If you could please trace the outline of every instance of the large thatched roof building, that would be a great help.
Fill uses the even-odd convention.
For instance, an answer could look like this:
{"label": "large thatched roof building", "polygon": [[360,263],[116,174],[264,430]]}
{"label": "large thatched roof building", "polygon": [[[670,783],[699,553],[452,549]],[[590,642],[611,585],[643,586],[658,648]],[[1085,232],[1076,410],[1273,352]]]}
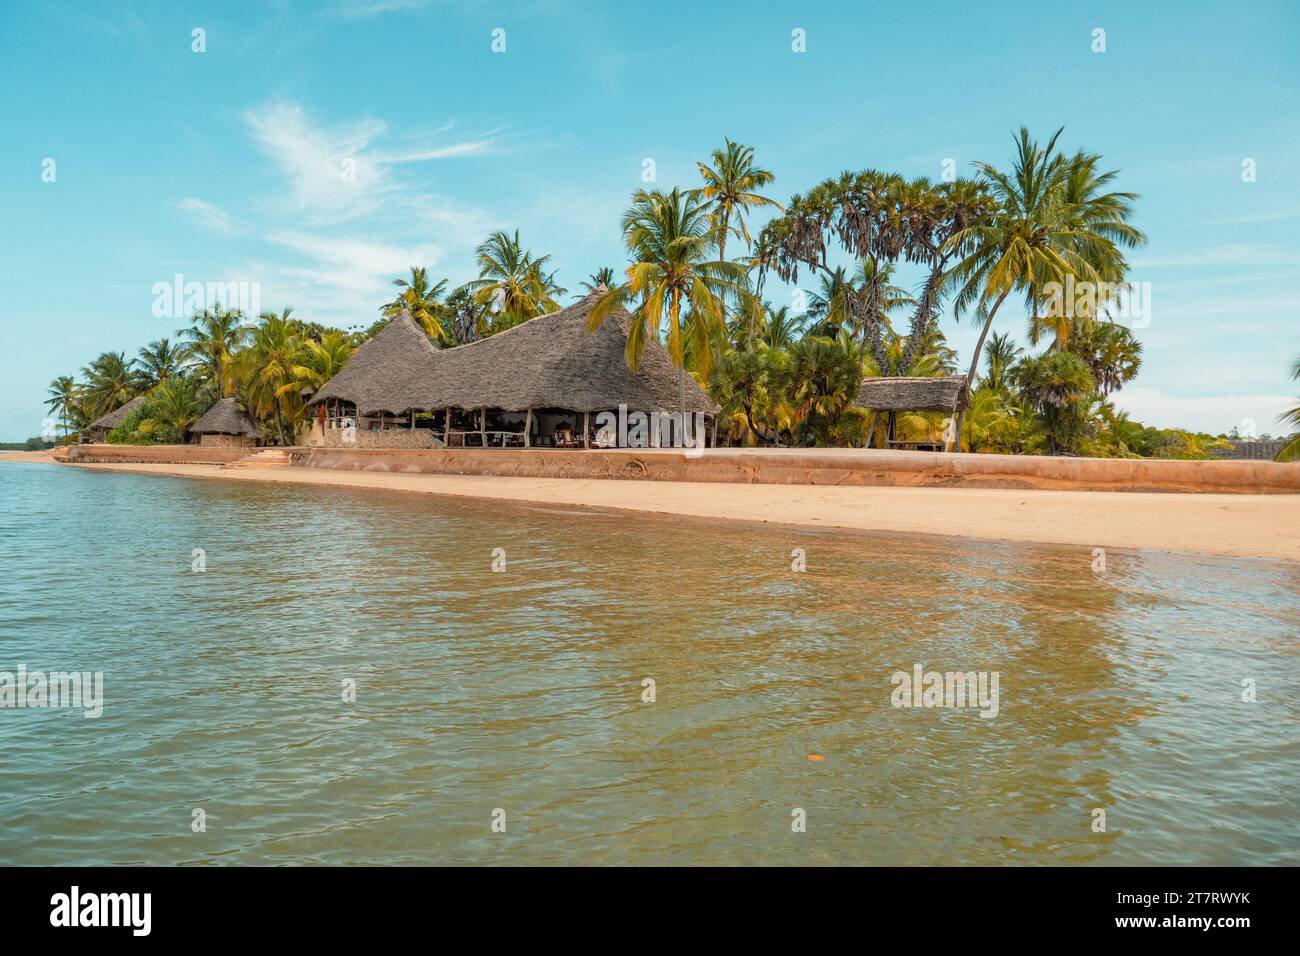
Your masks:
{"label": "large thatched roof building", "polygon": [[602,294],[598,290],[568,308],[530,320],[494,336],[450,349],[437,349],[410,315],[404,312],[356,352],[347,366],[310,399],[330,422],[354,414],[363,430],[405,421],[413,431],[419,414],[433,413],[429,426],[445,442],[477,434],[474,444],[546,444],[554,434],[564,434],[557,443],[587,444],[592,416],[619,410],[714,415],[719,409],[689,374],[680,373],[661,344],[647,342],[636,372],[628,370],[625,353],[631,317],[622,309],[590,334],[587,330],[588,315]]}
{"label": "large thatched roof building", "polygon": [[235,447],[254,447],[260,439],[260,431],[255,421],[241,408],[235,398],[221,398],[189,428],[190,433],[200,436],[200,445]]}
{"label": "large thatched roof building", "polygon": [[147,400],[143,394],[132,399],[113,411],[102,416],[83,428],[81,434],[81,440],[86,442],[101,443],[105,441],[107,434],[119,425],[137,408]]}
{"label": "large thatched roof building", "polygon": [[356,350],[344,368],[311,397],[310,403],[315,405],[328,401],[343,402],[354,406],[357,413],[363,415],[385,412],[392,414],[408,411],[412,406],[402,390],[404,383],[433,375],[433,362],[440,351],[406,310]]}

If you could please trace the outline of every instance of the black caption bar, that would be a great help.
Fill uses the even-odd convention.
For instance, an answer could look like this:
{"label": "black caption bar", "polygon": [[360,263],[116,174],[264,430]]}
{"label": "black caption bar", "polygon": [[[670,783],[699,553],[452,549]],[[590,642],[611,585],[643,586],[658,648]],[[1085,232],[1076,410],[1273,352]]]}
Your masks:
{"label": "black caption bar", "polygon": [[0,868],[0,906],[7,943],[40,936],[43,942],[76,935],[78,943],[110,939],[125,945],[201,941],[375,942],[377,932],[456,924],[498,939],[502,933],[554,930],[569,940],[613,932],[667,940],[688,922],[727,936],[731,943],[750,937],[765,940],[785,929],[803,939],[838,928],[878,941],[943,936],[963,926],[1005,940],[1096,937],[1167,940],[1175,946],[1197,939],[1228,945],[1259,929],[1281,930],[1287,922],[1280,912],[1291,872],[1272,869],[868,869],[676,871],[568,869],[540,873],[526,869],[443,870],[430,868],[196,868],[166,869]]}

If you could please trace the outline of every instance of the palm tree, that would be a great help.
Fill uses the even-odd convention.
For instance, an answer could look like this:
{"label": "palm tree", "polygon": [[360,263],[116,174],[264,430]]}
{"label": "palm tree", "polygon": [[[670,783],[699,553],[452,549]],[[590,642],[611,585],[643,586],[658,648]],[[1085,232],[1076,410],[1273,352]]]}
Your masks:
{"label": "palm tree", "polygon": [[228,397],[234,395],[235,381],[231,371],[232,357],[248,338],[249,330],[243,323],[243,313],[236,309],[222,309],[219,303],[214,308],[197,312],[191,326],[176,333],[184,340],[183,353],[187,360],[197,365],[203,378],[214,383],[217,397]]}
{"label": "palm tree", "polygon": [[[626,282],[609,289],[588,316],[588,331],[593,331],[625,304],[632,306],[633,323],[627,340],[626,356],[629,369],[637,369],[647,339],[658,339],[661,327],[666,326],[666,348],[681,372],[678,391],[684,408],[686,335],[708,344],[725,335],[723,300],[727,297],[739,298],[746,271],[735,263],[707,258],[713,229],[707,207],[691,194],[675,188],[668,194],[658,190],[637,192],[622,221],[625,244],[634,262],[626,269]],[[707,380],[714,362],[714,350],[708,346],[695,349],[695,372]]]}
{"label": "palm tree", "polygon": [[107,352],[102,354],[82,370],[86,382],[83,399],[88,416],[93,419],[119,408],[138,393],[138,384],[134,369],[134,360],[127,360],[123,352]]}
{"label": "palm tree", "polygon": [[150,389],[180,372],[182,365],[182,357],[181,350],[171,344],[168,338],[163,338],[150,343],[140,349],[137,363],[141,382],[144,389]]}
{"label": "palm tree", "polygon": [[788,305],[774,309],[766,305],[766,324],[762,334],[762,341],[765,346],[772,349],[781,349],[791,347],[804,333],[805,320],[791,313]]}
{"label": "palm tree", "polygon": [[194,381],[183,376],[175,375],[164,380],[151,392],[147,403],[149,414],[138,424],[138,430],[147,436],[162,431],[162,440],[171,443],[184,443],[190,426],[199,418],[198,390]]}
{"label": "palm tree", "polygon": [[1108,396],[1136,376],[1142,364],[1142,345],[1128,329],[1109,320],[1092,322],[1085,317],[1076,316],[1068,340],[1058,335],[1057,343],[1065,342],[1065,350],[1080,356],[1089,367],[1097,384],[1101,396]]}
{"label": "palm tree", "polygon": [[894,265],[890,263],[878,266],[871,260],[861,260],[851,274],[842,266],[820,277],[821,289],[809,295],[808,316],[822,325],[823,333],[833,337],[841,329],[847,329],[855,335],[863,334],[861,322],[854,314],[851,302],[852,297],[874,296],[875,304],[883,322],[888,324],[891,314],[902,308],[916,304],[914,298],[903,289],[892,283]]}
{"label": "palm tree", "polygon": [[81,395],[81,388],[77,385],[72,376],[65,375],[55,378],[50,384],[47,391],[49,398],[44,402],[50,409],[50,414],[57,414],[60,418],[65,438],[69,432],[68,416],[79,400]]}
{"label": "palm tree", "polygon": [[[1053,332],[1055,345],[1065,345],[1073,331],[1080,328],[1087,332],[1096,317],[1115,303],[1119,287],[1128,268],[1119,246],[1132,248],[1146,241],[1145,235],[1128,222],[1138,195],[1130,192],[1103,192],[1118,175],[1117,171],[1098,172],[1101,156],[1080,151],[1068,160],[1060,194],[1064,218],[1078,233],[1074,249],[1092,268],[1099,283],[1095,298],[1082,297],[1067,308],[1050,309],[1046,316],[1040,314],[1043,306],[1052,300],[1037,283],[1028,299],[1030,317],[1029,342],[1036,345],[1045,331]],[[1095,235],[1105,241],[1098,245],[1090,240]],[[1045,281],[1054,281],[1050,274]]]}
{"label": "palm tree", "polygon": [[277,388],[277,395],[294,391],[300,394],[305,389],[317,391],[342,370],[350,359],[356,347],[348,334],[338,331],[330,331],[322,335],[319,342],[309,338],[303,341],[297,364],[291,366],[292,380]]}
{"label": "palm tree", "polygon": [[279,314],[271,312],[261,313],[259,325],[253,330],[250,347],[240,354],[238,362],[248,401],[249,411],[257,418],[273,420],[281,445],[286,445],[290,434],[301,421],[304,407],[299,389],[284,389],[287,384],[297,384],[296,368],[301,366],[302,345],[297,322],[291,318],[292,308],[286,308]]}
{"label": "palm tree", "polygon": [[986,372],[983,381],[984,386],[995,391],[1004,392],[1009,388],[1009,372],[1024,350],[1017,346],[1009,333],[994,333],[985,346]]}
{"label": "palm tree", "polygon": [[[1070,274],[1083,281],[1098,283],[1122,258],[1114,250],[1116,241],[1131,243],[1137,239],[1099,215],[1096,219],[1083,215],[1066,201],[1071,164],[1055,150],[1060,128],[1042,149],[1021,126],[1011,172],[1004,172],[986,163],[976,164],[998,207],[994,213],[954,233],[944,247],[965,251],[951,273],[951,280],[959,289],[953,306],[959,316],[974,305],[974,317],[983,324],[967,376],[967,392],[971,388],[987,334],[1003,302],[1014,291],[1024,292],[1032,307],[1048,282],[1061,282]],[[1127,214],[1127,205],[1110,208],[1113,215]],[[961,435],[962,409],[958,411],[957,434]]]}
{"label": "palm tree", "polygon": [[475,250],[481,277],[469,283],[481,304],[492,303],[495,311],[506,318],[503,327],[560,309],[556,297],[565,292],[554,284],[554,274],[544,272],[550,256],[535,257],[521,245],[517,229],[512,237],[504,232],[495,232]]}
{"label": "palm tree", "polygon": [[[844,302],[853,322],[881,369],[889,366],[881,330],[885,320],[887,267],[901,260],[925,266],[929,272],[916,303],[909,340],[918,349],[937,314],[950,259],[963,253],[966,246],[951,239],[988,214],[993,204],[983,184],[966,179],[936,186],[924,179],[909,182],[895,174],[869,169],[823,181],[805,195],[792,197],[784,215],[767,223],[754,244],[760,278],[770,268],[785,282],[797,282],[800,267],[829,278],[834,271],[828,263],[833,244],[871,267],[860,287],[845,287]],[[910,367],[914,356],[905,354],[901,365]]]}
{"label": "palm tree", "polygon": [[600,268],[580,284],[585,291],[574,297],[580,298],[602,288],[607,289],[612,288],[616,281],[616,272],[614,268],[605,266]]}
{"label": "palm tree", "polygon": [[478,301],[471,284],[466,284],[456,288],[448,297],[446,301],[447,309],[450,315],[450,339],[453,346],[464,345],[490,334],[489,306]]}
{"label": "palm tree", "polygon": [[712,371],[709,382],[711,395],[719,404],[721,417],[739,425],[736,430],[744,443],[768,444],[777,429],[768,426],[783,398],[784,352],[772,349],[731,351],[722,357]]}
{"label": "palm tree", "polygon": [[[1297,433],[1281,450],[1276,457],[1276,460],[1285,462],[1300,461],[1300,433]],[[1300,404],[1283,414],[1279,420],[1287,425],[1300,428]],[[1291,369],[1291,378],[1300,380],[1300,357],[1296,357]]]}
{"label": "palm tree", "polygon": [[382,314],[391,320],[405,310],[422,326],[431,339],[437,342],[444,337],[443,321],[446,317],[446,308],[441,300],[447,285],[446,278],[429,287],[427,270],[422,267],[410,267],[410,281],[401,278],[394,280],[393,284],[403,290],[393,301],[381,307]]}
{"label": "palm tree", "polygon": [[718,259],[726,260],[725,248],[732,218],[736,221],[736,232],[748,244],[752,241],[743,217],[749,208],[768,206],[783,210],[779,203],[754,191],[772,183],[775,177],[772,172],[755,167],[753,148],[724,139],[724,149],[712,151],[713,167],[698,162],[698,169],[706,185],[695,191],[706,202],[715,221],[719,227],[717,235]]}

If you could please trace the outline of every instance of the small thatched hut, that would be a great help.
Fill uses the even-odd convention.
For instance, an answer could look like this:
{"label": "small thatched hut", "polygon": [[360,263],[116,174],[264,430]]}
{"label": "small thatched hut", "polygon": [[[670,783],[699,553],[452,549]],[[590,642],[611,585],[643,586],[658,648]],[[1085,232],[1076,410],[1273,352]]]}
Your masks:
{"label": "small thatched hut", "polygon": [[954,413],[962,396],[966,376],[908,377],[866,377],[861,383],[856,401],[857,405],[879,411],[918,411]]}
{"label": "small thatched hut", "polygon": [[[965,375],[949,376],[866,377],[861,382],[855,404],[876,411],[888,413],[888,426],[885,438],[887,446],[902,447],[930,447],[934,442],[895,442],[894,437],[894,423],[896,412],[903,411],[936,412],[954,416],[960,403],[965,400]],[[873,421],[872,434],[876,430]]]}
{"label": "small thatched hut", "polygon": [[222,398],[216,403],[189,428],[190,433],[200,435],[200,445],[228,447],[254,447],[260,443],[260,432],[255,421],[240,408],[235,398]]}
{"label": "small thatched hut", "polygon": [[[628,370],[625,352],[631,317],[622,310],[589,335],[586,319],[602,293],[597,290],[572,306],[531,320],[486,339],[445,350],[436,348],[410,316],[403,313],[354,354],[347,367],[312,397],[327,430],[350,417],[363,433],[399,425],[416,432],[421,421],[433,444],[587,447],[593,439],[592,423],[602,413],[676,414],[711,416],[719,409],[688,374],[680,373],[661,344],[648,341],[636,372]],[[404,444],[396,434],[374,444]],[[652,428],[646,438],[652,445],[660,442]],[[680,416],[671,427],[680,428]]]}
{"label": "small thatched hut", "polygon": [[141,395],[132,399],[113,411],[97,419],[82,429],[80,439],[84,443],[103,443],[106,439],[107,434],[119,425],[137,408],[145,402],[145,396]]}

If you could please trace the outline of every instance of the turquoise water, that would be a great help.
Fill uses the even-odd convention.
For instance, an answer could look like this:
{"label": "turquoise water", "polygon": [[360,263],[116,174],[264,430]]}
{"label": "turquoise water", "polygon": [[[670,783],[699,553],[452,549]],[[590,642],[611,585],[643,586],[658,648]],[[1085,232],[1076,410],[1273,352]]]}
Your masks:
{"label": "turquoise water", "polygon": [[[1257,864],[1296,863],[1300,734],[1300,567],[1279,562],[1112,552],[1098,574],[1090,551],[737,525],[342,489],[174,479],[0,461],[0,669],[103,671],[106,702],[98,720],[74,710],[0,709],[0,859],[13,864],[248,863]],[[918,662],[928,669],[999,672],[999,714],[987,720],[970,708],[893,708],[891,675]],[[792,549],[805,549],[807,571],[791,572]],[[1243,678],[1256,681],[1257,701],[1241,701]],[[1106,810],[1106,833],[1092,832],[1093,809]],[[794,809],[806,813],[806,832],[791,832]],[[643,679],[655,680],[656,701],[642,702]],[[342,701],[343,680],[356,681],[356,702]],[[205,811],[206,831],[191,831],[194,809]],[[192,571],[194,548],[205,551],[206,571]],[[505,549],[505,570],[491,571],[495,548]],[[494,810],[505,811],[506,832],[493,832]]]}

